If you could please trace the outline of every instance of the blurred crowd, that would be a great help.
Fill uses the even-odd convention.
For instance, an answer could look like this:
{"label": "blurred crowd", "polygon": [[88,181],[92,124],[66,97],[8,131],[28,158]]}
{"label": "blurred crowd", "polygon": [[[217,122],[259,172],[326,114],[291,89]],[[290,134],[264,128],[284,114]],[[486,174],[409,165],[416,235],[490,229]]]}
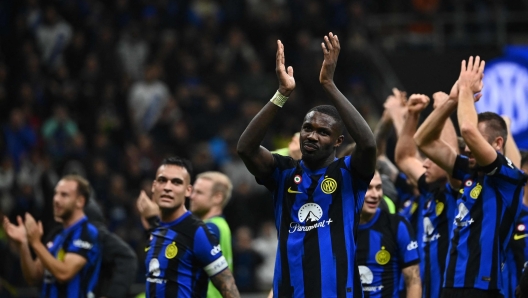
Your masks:
{"label": "blurred crowd", "polygon": [[[133,247],[142,261],[145,234],[135,208],[135,200],[141,189],[149,193],[154,172],[161,159],[169,155],[177,155],[191,159],[196,173],[208,170],[219,170],[227,174],[234,183],[233,198],[224,213],[234,233],[235,278],[241,291],[254,291],[262,284],[266,290],[271,282],[276,239],[272,222],[273,212],[269,192],[257,185],[235,153],[236,141],[249,121],[275,92],[278,83],[274,75],[276,40],[281,39],[286,48],[286,63],[294,67],[297,87],[283,112],[291,117],[279,117],[265,143],[270,149],[285,147],[290,140],[307,108],[325,101],[323,92],[317,83],[322,60],[320,41],[329,30],[340,35],[344,50],[336,78],[341,89],[373,127],[377,122],[382,108],[372,94],[371,70],[361,53],[373,38],[364,22],[368,14],[395,12],[411,12],[426,18],[436,12],[453,10],[454,1],[240,0],[63,0],[49,1],[27,0],[5,0],[0,6],[0,118],[2,122],[0,144],[0,211],[11,218],[28,211],[44,223],[45,229],[53,226],[52,205],[53,187],[61,176],[68,173],[78,173],[88,178],[94,189],[94,198],[102,208],[109,228]],[[0,277],[20,286],[18,262],[9,260],[6,243],[0,232]],[[493,1],[473,1],[469,9],[493,9]],[[143,282],[144,269],[138,273],[138,281]]]}

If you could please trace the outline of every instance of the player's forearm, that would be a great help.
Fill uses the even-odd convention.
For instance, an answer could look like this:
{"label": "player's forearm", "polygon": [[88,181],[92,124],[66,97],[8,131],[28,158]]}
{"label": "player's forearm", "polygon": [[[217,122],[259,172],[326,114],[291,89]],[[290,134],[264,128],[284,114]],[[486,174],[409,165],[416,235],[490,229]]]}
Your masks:
{"label": "player's forearm", "polygon": [[441,134],[444,124],[449,117],[457,108],[457,104],[455,100],[449,99],[444,104],[437,108],[433,110],[430,114],[418,129],[415,135],[414,134],[414,139],[419,148],[429,145],[434,141],[440,139]]}
{"label": "player's forearm", "polygon": [[272,123],[275,116],[281,108],[269,101],[252,120],[242,134],[238,142],[237,147],[237,152],[242,158],[251,156],[257,153],[268,129]]}
{"label": "player's forearm", "polygon": [[236,286],[235,281],[230,270],[226,269],[220,273],[212,277],[211,280],[217,289],[222,295],[225,298],[239,298],[240,296],[239,292]]}
{"label": "player's forearm", "polygon": [[[478,126],[478,117],[473,98],[473,93],[469,87],[464,86],[460,86],[459,97],[459,103],[458,105],[457,116],[461,131],[462,136],[466,142],[471,143],[471,134],[478,131],[477,124]],[[466,140],[467,136],[469,138]]]}
{"label": "player's forearm", "polygon": [[522,159],[521,154],[511,132],[510,126],[508,126],[508,130],[507,139],[505,146],[505,156],[509,158],[516,167],[519,168],[521,167],[521,161]]}
{"label": "player's forearm", "polygon": [[329,83],[321,84],[330,97],[334,105],[338,111],[347,130],[355,141],[359,150],[376,150],[376,144],[374,136],[372,131],[365,120],[357,110],[339,90],[333,82]]}
{"label": "player's forearm", "polygon": [[19,254],[21,265],[21,267],[24,278],[29,285],[35,285],[39,284],[42,280],[42,273],[38,266],[37,267],[36,261],[32,258],[28,243],[23,243],[18,246],[19,248]]}
{"label": "player's forearm", "polygon": [[65,263],[58,260],[54,257],[40,241],[34,243],[32,243],[31,246],[44,268],[48,270],[57,280],[62,282],[70,279],[71,277],[66,267]]}
{"label": "player's forearm", "polygon": [[397,165],[401,167],[401,163],[407,158],[412,157],[416,157],[417,149],[413,139],[414,134],[416,133],[416,129],[418,125],[419,117],[419,113],[409,113],[405,121],[402,129],[397,141],[395,149],[395,160]]}

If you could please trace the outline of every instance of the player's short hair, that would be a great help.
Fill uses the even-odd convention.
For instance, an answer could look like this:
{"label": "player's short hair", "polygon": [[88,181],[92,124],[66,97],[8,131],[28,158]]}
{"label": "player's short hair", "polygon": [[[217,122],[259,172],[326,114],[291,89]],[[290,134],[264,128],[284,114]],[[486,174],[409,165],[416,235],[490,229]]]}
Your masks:
{"label": "player's short hair", "polygon": [[159,167],[158,168],[164,165],[173,165],[181,167],[186,169],[189,174],[191,178],[193,174],[193,170],[192,165],[190,161],[184,158],[177,156],[172,156],[164,159],[162,161]]}
{"label": "player's short hair", "polygon": [[328,115],[332,117],[336,122],[340,130],[339,132],[342,133],[344,130],[344,125],[341,117],[339,113],[335,107],[331,105],[319,105],[309,110],[307,113],[308,114],[313,111],[314,111]]}
{"label": "player's short hair", "polygon": [[78,194],[85,198],[85,202],[84,206],[88,205],[91,193],[91,187],[89,181],[81,176],[76,174],[70,174],[62,177],[61,180],[73,181],[77,183],[77,190]]}
{"label": "player's short hair", "polygon": [[221,193],[222,197],[223,197],[222,202],[222,208],[226,206],[230,199],[232,194],[233,185],[228,176],[220,172],[214,171],[207,171],[197,175],[196,179],[204,179],[209,180],[213,182],[212,191],[211,189],[212,194]]}
{"label": "player's short hair", "polygon": [[484,112],[478,114],[478,123],[485,122],[486,124],[486,131],[489,137],[488,142],[493,142],[498,136],[502,137],[504,141],[503,144],[503,149],[506,143],[508,132],[506,123],[503,118],[499,115],[493,112]]}

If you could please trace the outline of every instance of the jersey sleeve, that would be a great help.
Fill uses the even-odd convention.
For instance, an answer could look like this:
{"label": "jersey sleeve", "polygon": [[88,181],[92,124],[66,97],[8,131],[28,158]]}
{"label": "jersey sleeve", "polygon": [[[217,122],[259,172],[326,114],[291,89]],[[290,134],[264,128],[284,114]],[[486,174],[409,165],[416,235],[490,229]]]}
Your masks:
{"label": "jersey sleeve", "polygon": [[73,234],[70,239],[65,245],[64,249],[66,253],[74,253],[80,255],[89,261],[89,254],[95,250],[98,250],[100,246],[99,243],[100,239],[99,236],[99,232],[97,228],[91,225],[87,225]]}
{"label": "jersey sleeve", "polygon": [[194,240],[194,252],[196,257],[209,277],[211,277],[219,273],[228,268],[228,263],[222,253],[220,245],[216,237],[206,228],[201,227],[197,229]]}
{"label": "jersey sleeve", "polygon": [[215,223],[211,222],[207,222],[205,223],[212,235],[215,236],[218,241],[219,241],[220,237],[220,231],[218,227]]}
{"label": "jersey sleeve", "polygon": [[482,167],[482,171],[491,178],[491,182],[496,189],[500,192],[503,198],[511,202],[514,196],[520,196],[522,199],[522,187],[526,182],[526,175],[514,166],[510,159],[497,152],[497,159],[488,166]]}
{"label": "jersey sleeve", "polygon": [[401,268],[405,268],[409,266],[414,265],[419,263],[418,247],[418,243],[416,239],[415,234],[409,222],[402,216],[397,216],[399,217],[397,231],[397,237],[399,256]]}
{"label": "jersey sleeve", "polygon": [[452,177],[458,180],[464,181],[465,176],[467,176],[470,172],[469,165],[469,161],[467,157],[462,155],[457,155],[453,168]]}
{"label": "jersey sleeve", "polygon": [[295,161],[291,157],[287,156],[282,156],[278,154],[272,154],[274,158],[275,162],[275,168],[270,176],[261,178],[256,178],[257,183],[264,186],[272,192],[275,190],[280,183],[281,179],[281,174],[284,169],[295,167]]}

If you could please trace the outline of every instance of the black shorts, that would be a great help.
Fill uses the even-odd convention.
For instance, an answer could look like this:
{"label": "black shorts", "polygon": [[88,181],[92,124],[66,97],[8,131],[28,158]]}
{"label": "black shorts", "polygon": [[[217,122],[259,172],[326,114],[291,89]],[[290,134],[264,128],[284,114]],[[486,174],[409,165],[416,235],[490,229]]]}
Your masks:
{"label": "black shorts", "polygon": [[443,288],[441,298],[504,298],[504,297],[499,290],[484,290],[472,288]]}

